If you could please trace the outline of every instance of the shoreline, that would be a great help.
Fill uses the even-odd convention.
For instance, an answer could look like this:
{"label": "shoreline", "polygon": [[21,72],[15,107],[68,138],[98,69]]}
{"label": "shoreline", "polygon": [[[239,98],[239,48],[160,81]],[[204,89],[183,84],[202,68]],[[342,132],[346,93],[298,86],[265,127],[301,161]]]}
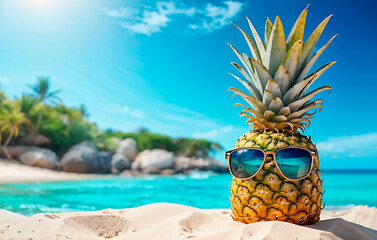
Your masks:
{"label": "shoreline", "polygon": [[[43,182],[67,181],[72,180],[82,180],[94,178],[109,178],[118,176],[131,177],[141,177],[149,175],[147,174],[140,173],[140,175],[124,174],[121,175],[109,173],[108,174],[92,173],[77,173],[61,171],[47,169],[38,167],[30,166],[24,164],[19,161],[0,158],[0,184],[22,183]],[[369,173],[373,173],[377,172],[377,169],[323,169],[320,171],[324,173],[329,172],[352,172]],[[156,174],[159,176],[165,176],[160,174]],[[198,171],[201,172],[209,172],[207,171]]]}
{"label": "shoreline", "polygon": [[12,160],[0,158],[0,184],[26,183],[41,182],[53,182],[60,181],[81,180],[99,178],[126,177],[143,177],[151,175],[156,176],[173,176],[182,175],[188,176],[194,174],[198,172],[202,173],[206,173],[221,174],[214,171],[208,170],[209,171],[200,170],[192,171],[191,174],[178,173],[172,174],[158,174],[137,172],[134,173],[130,170],[125,171],[123,174],[105,173],[104,174],[98,173],[77,173],[62,171],[54,170],[32,166],[26,165],[16,160]]}
{"label": "shoreline", "polygon": [[86,179],[103,177],[104,178],[108,177],[113,175],[105,174],[97,174],[79,173],[75,173],[60,171],[52,170],[44,168],[34,167],[25,165],[20,162],[14,160],[0,159],[0,184],[22,183],[43,182],[65,181],[72,180]]}
{"label": "shoreline", "polygon": [[219,240],[238,239],[324,239],[377,239],[377,209],[373,207],[357,206],[349,210],[337,211],[324,211],[319,222],[313,225],[300,226],[284,222],[261,222],[250,224],[239,223],[232,220],[229,209],[200,209],[188,206],[168,203],[155,203],[133,208],[121,209],[106,209],[98,211],[82,212],[48,213],[41,213],[28,217],[0,209],[0,239],[111,239],[117,240],[124,239],[140,240],[145,239],[163,240],[190,239],[215,239]]}

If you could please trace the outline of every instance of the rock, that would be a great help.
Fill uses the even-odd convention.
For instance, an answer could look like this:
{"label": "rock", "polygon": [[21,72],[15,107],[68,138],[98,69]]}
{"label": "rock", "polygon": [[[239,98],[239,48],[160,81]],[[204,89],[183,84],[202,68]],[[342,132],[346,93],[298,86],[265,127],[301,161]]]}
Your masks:
{"label": "rock", "polygon": [[175,170],[171,169],[165,169],[161,171],[160,174],[163,175],[172,175],[176,174]]}
{"label": "rock", "polygon": [[125,139],[120,142],[116,151],[116,153],[120,153],[126,156],[130,161],[134,161],[138,153],[137,144],[136,140],[132,138],[128,138],[126,139]]}
{"label": "rock", "polygon": [[111,172],[114,173],[119,173],[123,171],[131,168],[131,162],[126,156],[121,153],[117,153],[113,155],[111,161]]}
{"label": "rock", "polygon": [[112,156],[110,152],[106,151],[99,151],[98,154],[98,161],[100,165],[102,174],[103,173],[110,173],[111,171],[111,164]]}
{"label": "rock", "polygon": [[63,157],[61,161],[61,166],[62,170],[70,172],[85,173],[97,172],[101,172],[101,166],[99,162],[98,155],[98,150],[95,144],[89,141],[86,141],[79,144],[73,145]]}
{"label": "rock", "polygon": [[197,158],[191,157],[193,158],[179,156],[175,158],[174,168],[176,172],[189,172],[193,170],[206,171],[212,171],[220,173],[229,171],[228,170],[228,168],[222,163],[215,160],[211,158]]}
{"label": "rock", "polygon": [[55,152],[52,151],[48,149],[39,149],[41,150],[28,151],[20,155],[19,159],[20,158],[21,162],[27,165],[32,166],[51,169],[57,169],[59,165],[58,158],[58,157]]}
{"label": "rock", "polygon": [[[30,151],[37,151],[43,149],[39,147],[31,146],[17,145],[15,146],[11,146],[7,147],[7,149],[13,159],[18,159],[19,161],[19,158],[22,154],[27,152]],[[2,152],[1,150],[1,154],[3,154]]]}
{"label": "rock", "polygon": [[22,143],[20,144],[29,145],[38,146],[47,145],[51,143],[52,142],[50,139],[43,135],[36,133],[30,133],[22,138],[20,142]]}
{"label": "rock", "polygon": [[143,171],[148,167],[152,167],[161,170],[165,169],[172,168],[174,164],[174,156],[173,152],[171,152],[161,149],[154,149],[150,150],[145,150],[137,155],[133,169],[140,169]]}
{"label": "rock", "polygon": [[141,171],[141,162],[139,162],[135,161],[131,163],[131,169],[137,171]]}
{"label": "rock", "polygon": [[146,167],[141,171],[145,174],[161,174],[161,170],[156,168],[152,166],[148,166]]}

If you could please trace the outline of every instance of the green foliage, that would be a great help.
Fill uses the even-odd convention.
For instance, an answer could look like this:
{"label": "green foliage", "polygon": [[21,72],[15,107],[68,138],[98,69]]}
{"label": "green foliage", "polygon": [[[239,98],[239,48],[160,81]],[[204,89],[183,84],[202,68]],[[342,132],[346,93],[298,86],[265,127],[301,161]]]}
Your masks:
{"label": "green foliage", "polygon": [[41,106],[40,101],[40,100],[32,95],[24,93],[21,98],[17,98],[15,99],[15,103],[19,108],[21,113],[22,112],[28,120],[28,124],[24,124],[20,127],[21,135],[25,135],[31,132],[38,120],[38,113]]}
{"label": "green foliage", "polygon": [[182,155],[188,157],[192,157],[196,156],[199,157],[203,157],[208,156],[208,155],[211,151],[215,151],[223,149],[222,146],[217,143],[212,142],[202,139],[198,139],[178,138],[176,141],[177,149],[178,147],[177,154]]}
{"label": "green foliage", "polygon": [[79,108],[80,112],[82,117],[87,118],[91,115],[90,114],[89,115],[87,107],[86,105],[82,103]]}
{"label": "green foliage", "polygon": [[212,151],[217,151],[223,148],[217,143],[212,142],[202,139],[196,139],[182,138],[174,139],[168,136],[164,135],[151,133],[143,131],[139,131],[139,133],[123,133],[123,132],[107,130],[98,136],[96,140],[97,145],[100,149],[104,150],[108,150],[114,152],[119,143],[121,139],[130,138],[136,139],[139,151],[142,151],[146,149],[150,149],[159,148],[174,152],[175,154],[190,157],[206,157]]}
{"label": "green foliage", "polygon": [[[26,122],[27,120],[22,112],[20,112],[20,109],[15,103],[8,100],[6,100],[2,102],[0,112],[0,145],[2,145],[1,149],[8,158],[10,159],[11,157],[9,153],[6,148],[7,146],[11,141],[13,137],[17,137],[19,134],[19,129],[21,125],[22,124]],[[5,139],[4,144],[2,140],[2,139]]]}
{"label": "green foliage", "polygon": [[40,100],[32,95],[24,93],[21,98],[17,98],[16,96],[15,103],[18,107],[19,107],[21,112],[22,112],[27,116],[29,116],[40,102]]}
{"label": "green foliage", "polygon": [[8,144],[15,136],[20,135],[19,138],[12,140],[16,145],[21,138],[33,133],[42,134],[51,140],[52,144],[50,147],[58,153],[62,153],[68,149],[73,145],[83,141],[94,141],[101,150],[106,150],[114,152],[122,139],[128,138],[132,138],[136,140],[139,151],[156,148],[165,149],[174,153],[190,157],[194,156],[201,157],[208,156],[209,152],[222,149],[220,145],[206,140],[200,140],[184,138],[175,139],[165,135],[152,133],[146,128],[140,128],[134,133],[126,133],[118,131],[108,130],[98,130],[95,123],[91,123],[86,119],[89,115],[86,107],[83,103],[77,108],[68,107],[62,104],[59,104],[60,100],[57,95],[59,91],[50,91],[51,85],[48,77],[40,77],[35,85],[30,86],[35,95],[24,94],[19,98],[15,98],[14,102],[7,98],[5,93],[0,89],[0,145],[1,143],[1,137],[6,138],[5,143]]}
{"label": "green foliage", "polygon": [[74,108],[69,108],[61,104],[55,107],[44,105],[41,108],[42,116],[42,120],[40,126],[39,133],[51,139],[53,143],[52,148],[56,151],[61,152],[66,150],[73,145],[80,142],[87,140],[93,140],[97,131],[96,124],[90,123],[82,117],[80,111]]}
{"label": "green foliage", "polygon": [[20,108],[15,104],[13,102],[7,101],[2,103],[0,115],[0,132],[3,133],[13,136],[18,136],[19,132],[19,126],[22,124],[26,122],[26,118],[22,112],[20,112]]}
{"label": "green foliage", "polygon": [[168,136],[159,134],[155,134],[146,132],[140,134],[137,140],[138,144],[138,148],[142,151],[146,149],[150,149],[157,148],[163,149],[174,152],[176,151],[176,146],[174,143],[174,139]]}
{"label": "green foliage", "polygon": [[7,99],[7,95],[5,93],[1,88],[1,84],[0,87],[0,103]]}

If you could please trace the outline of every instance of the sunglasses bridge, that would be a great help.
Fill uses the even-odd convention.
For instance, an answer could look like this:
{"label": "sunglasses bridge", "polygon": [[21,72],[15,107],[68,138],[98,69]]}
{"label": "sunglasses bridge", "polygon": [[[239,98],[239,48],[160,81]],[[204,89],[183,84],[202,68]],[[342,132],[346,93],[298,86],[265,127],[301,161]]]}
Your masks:
{"label": "sunglasses bridge", "polygon": [[[264,152],[266,161],[267,161],[271,162],[269,161],[274,161],[275,156],[276,158],[276,153],[272,151],[266,151]],[[268,158],[271,157],[271,159]]]}

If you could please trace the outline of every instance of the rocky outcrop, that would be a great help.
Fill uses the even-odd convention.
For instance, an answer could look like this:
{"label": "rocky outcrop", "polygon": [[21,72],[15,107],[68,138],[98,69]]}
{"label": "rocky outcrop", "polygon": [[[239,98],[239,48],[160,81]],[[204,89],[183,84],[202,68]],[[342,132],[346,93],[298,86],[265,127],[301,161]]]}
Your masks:
{"label": "rocky outcrop", "polygon": [[55,152],[52,151],[48,149],[40,149],[38,150],[28,151],[20,155],[19,158],[21,162],[27,165],[32,166],[51,169],[58,169],[59,165],[58,157]]}
{"label": "rocky outcrop", "polygon": [[161,149],[153,149],[149,150],[149,149],[138,154],[135,160],[132,164],[132,169],[137,170],[141,170],[142,172],[151,173],[157,173],[159,169],[160,170],[173,168],[174,162],[174,156],[173,152],[171,152]]}
{"label": "rocky outcrop", "polygon": [[220,173],[229,171],[228,170],[228,168],[222,163],[215,160],[211,158],[191,158],[187,157],[177,156],[176,158],[175,156],[174,167],[175,171],[178,172],[188,173],[192,171],[192,170],[207,171],[212,171]]}
{"label": "rocky outcrop", "polygon": [[42,148],[34,146],[16,145],[15,146],[11,146],[7,147],[7,149],[10,154],[12,158],[12,159],[16,159],[20,160],[19,158],[22,154],[27,152],[30,151],[37,151],[42,149]]}
{"label": "rocky outcrop", "polygon": [[113,155],[111,161],[111,172],[117,174],[122,172],[123,171],[131,168],[131,162],[126,156],[121,153],[117,153]]}
{"label": "rocky outcrop", "polygon": [[137,144],[136,140],[132,138],[128,138],[123,140],[119,143],[117,150],[116,148],[116,153],[119,154],[119,153],[122,154],[127,157],[130,161],[134,161],[138,153]]}
{"label": "rocky outcrop", "polygon": [[[122,140],[113,156],[110,151],[99,151],[94,143],[86,141],[73,146],[65,153],[60,162],[56,154],[48,149],[32,146],[26,146],[22,145],[16,146],[10,146],[7,148],[13,159],[20,159],[24,164],[37,167],[62,170],[67,172],[88,173],[111,173],[127,175],[154,174],[169,175],[179,173],[189,174],[193,171],[213,171],[219,173],[228,172],[228,168],[222,163],[210,158],[206,158],[174,156],[173,152],[170,152],[163,149],[151,149],[145,150],[138,154],[135,140],[130,138]],[[130,156],[134,161],[127,157]]]}
{"label": "rocky outcrop", "polygon": [[99,151],[98,154],[98,162],[100,166],[100,172],[105,173],[110,173],[111,171],[111,164],[112,156],[110,152],[106,151]]}
{"label": "rocky outcrop", "polygon": [[86,173],[97,172],[101,172],[102,168],[99,161],[98,154],[98,150],[96,146],[93,142],[86,141],[79,144],[72,146],[68,151],[62,158],[61,162],[61,166],[62,170],[69,172]]}

